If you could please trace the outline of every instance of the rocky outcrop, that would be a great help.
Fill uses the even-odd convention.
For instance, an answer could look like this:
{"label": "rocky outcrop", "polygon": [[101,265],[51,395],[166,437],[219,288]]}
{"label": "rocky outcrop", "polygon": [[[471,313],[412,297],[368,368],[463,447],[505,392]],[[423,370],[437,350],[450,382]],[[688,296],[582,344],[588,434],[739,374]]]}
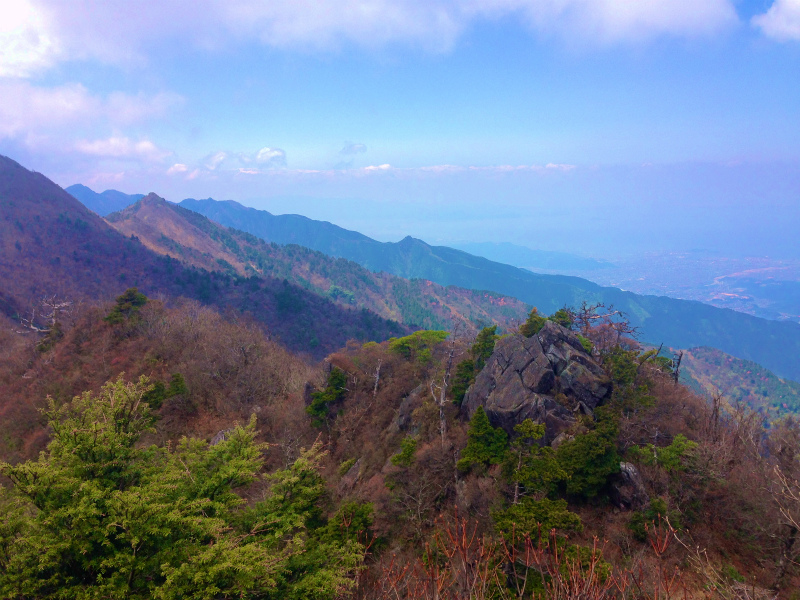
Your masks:
{"label": "rocky outcrop", "polygon": [[619,508],[627,510],[641,510],[649,505],[650,500],[639,472],[633,464],[625,462],[620,462],[620,472],[615,475],[611,483],[610,494],[611,501]]}
{"label": "rocky outcrop", "polygon": [[500,426],[511,434],[515,425],[528,418],[546,425],[545,443],[549,443],[574,422],[576,410],[589,414],[609,396],[611,389],[610,380],[584,349],[576,336],[556,323],[548,321],[538,334],[530,338],[515,334],[499,340],[492,355],[465,396],[462,408],[471,417],[478,406],[482,406],[494,426]]}

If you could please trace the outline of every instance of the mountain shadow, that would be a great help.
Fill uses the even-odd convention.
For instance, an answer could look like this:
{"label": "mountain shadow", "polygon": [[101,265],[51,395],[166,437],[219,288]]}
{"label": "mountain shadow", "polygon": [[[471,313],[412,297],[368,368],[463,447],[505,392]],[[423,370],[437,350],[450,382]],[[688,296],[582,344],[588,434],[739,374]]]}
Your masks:
{"label": "mountain shadow", "polygon": [[29,171],[11,159],[0,156],[0,310],[11,317],[37,319],[42,299],[54,297],[68,301],[109,301],[130,287],[137,287],[147,295],[161,295],[168,298],[187,297],[218,308],[248,314],[265,325],[271,334],[289,348],[321,358],[350,340],[381,340],[410,331],[406,327],[367,311],[343,307],[276,276],[250,277],[186,266],[176,259],[160,255],[147,248],[134,236],[124,236],[43,175]]}

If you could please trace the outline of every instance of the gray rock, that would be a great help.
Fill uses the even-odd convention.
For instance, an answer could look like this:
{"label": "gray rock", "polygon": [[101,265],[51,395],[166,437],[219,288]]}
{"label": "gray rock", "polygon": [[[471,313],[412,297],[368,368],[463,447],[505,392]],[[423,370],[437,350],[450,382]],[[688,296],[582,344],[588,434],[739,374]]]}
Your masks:
{"label": "gray rock", "polygon": [[236,429],[234,428],[224,430],[220,431],[212,438],[210,442],[210,446],[214,446],[222,442],[223,442],[229,438],[231,433]]}
{"label": "gray rock", "polygon": [[413,419],[413,412],[419,405],[420,396],[426,389],[424,385],[420,385],[401,401],[394,419],[390,427],[390,432],[403,432],[407,431],[411,428]]}
{"label": "gray rock", "polygon": [[579,340],[574,334],[556,323],[548,321],[537,336],[545,355],[550,363],[554,373],[558,377],[559,391],[585,404],[593,410],[611,393],[611,382],[603,370],[584,349]]}
{"label": "gray rock", "polygon": [[613,503],[621,509],[630,510],[641,510],[649,505],[650,500],[639,472],[633,464],[625,462],[620,462],[620,472],[615,475],[611,483],[610,497]]}
{"label": "gray rock", "polygon": [[573,412],[555,400],[555,394],[562,393],[571,398],[574,406],[589,414],[606,399],[611,389],[610,382],[603,371],[585,351],[576,336],[564,328],[549,321],[536,337],[527,338],[516,333],[498,341],[493,354],[465,396],[462,408],[470,418],[479,405],[483,407],[493,425],[501,427],[511,434],[515,425],[528,418],[546,425],[545,443],[550,443],[576,420]]}
{"label": "gray rock", "polygon": [[359,458],[342,477],[339,483],[339,489],[343,492],[351,490],[353,488],[360,478],[361,472],[362,458]]}
{"label": "gray rock", "polygon": [[562,444],[568,441],[573,440],[575,436],[567,433],[563,432],[556,436],[550,444],[554,451]]}

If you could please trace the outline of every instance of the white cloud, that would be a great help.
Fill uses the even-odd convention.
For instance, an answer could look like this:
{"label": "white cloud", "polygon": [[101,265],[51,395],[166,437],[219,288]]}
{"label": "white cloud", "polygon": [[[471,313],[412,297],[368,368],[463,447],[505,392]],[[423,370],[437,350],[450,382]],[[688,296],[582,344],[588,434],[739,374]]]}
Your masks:
{"label": "white cloud", "polygon": [[203,162],[206,169],[211,170],[215,170],[224,162],[227,157],[227,153],[222,151],[217,152],[212,154],[205,158]]}
{"label": "white cloud", "polygon": [[183,98],[175,94],[165,93],[150,96],[143,94],[132,95],[116,92],[104,97],[92,94],[81,84],[70,84],[49,88],[35,86],[26,81],[12,80],[0,80],[0,138],[11,137],[21,134],[44,134],[63,127],[71,129],[85,125],[116,127],[163,116],[176,106],[182,104]]}
{"label": "white cloud", "polygon": [[184,173],[188,171],[188,166],[184,164],[180,163],[176,163],[167,170],[167,174],[170,175]]}
{"label": "white cloud", "polygon": [[106,104],[106,110],[108,114],[108,118],[116,123],[125,124],[138,122],[158,117],[162,117],[174,109],[183,106],[185,99],[180,95],[169,92],[164,92],[149,96],[140,92],[134,96],[120,92],[113,92],[108,97]]}
{"label": "white cloud", "polygon": [[[325,50],[353,42],[369,49],[398,43],[416,45],[436,52],[450,49],[461,34],[476,22],[506,17],[519,18],[537,32],[592,43],[612,43],[646,39],[661,35],[692,36],[713,34],[738,21],[733,0],[461,0],[294,0],[290,2],[255,0],[164,0],[160,2],[132,2],[128,0],[15,0],[11,20],[3,16],[4,24],[0,28],[0,75],[24,76],[59,61],[89,59],[112,64],[146,62],[148,49],[164,40],[207,50],[250,41],[273,47]],[[778,0],[780,4],[795,4],[797,0]]]}
{"label": "white cloud", "polygon": [[51,28],[45,11],[38,9],[28,0],[16,0],[2,3],[2,20],[0,20],[0,77],[25,77],[34,72],[50,65],[58,51],[58,44],[49,31]]}
{"label": "white cloud", "polygon": [[129,159],[140,160],[148,162],[159,162],[172,154],[159,148],[155,144],[148,140],[133,141],[126,137],[111,137],[106,139],[90,140],[81,140],[75,143],[75,150],[84,154],[101,158]]}
{"label": "white cloud", "polygon": [[776,0],[766,13],[753,17],[752,22],[755,26],[759,27],[766,36],[781,41],[800,40],[800,0]]}
{"label": "white cloud", "polygon": [[376,165],[378,166],[373,165],[369,166],[363,168],[364,171],[387,171],[393,168],[388,164],[383,164],[381,165]]}
{"label": "white cloud", "polygon": [[286,155],[285,151],[279,148],[264,147],[256,153],[255,160],[257,163],[272,167],[286,166]]}

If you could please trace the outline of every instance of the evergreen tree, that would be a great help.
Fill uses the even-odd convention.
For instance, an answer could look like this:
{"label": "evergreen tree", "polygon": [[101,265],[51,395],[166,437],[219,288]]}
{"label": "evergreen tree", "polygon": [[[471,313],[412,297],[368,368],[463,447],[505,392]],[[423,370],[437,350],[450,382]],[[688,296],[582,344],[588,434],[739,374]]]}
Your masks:
{"label": "evergreen tree", "polygon": [[315,426],[320,426],[324,424],[328,416],[329,408],[331,405],[343,399],[346,393],[347,376],[345,372],[336,367],[332,367],[330,371],[325,389],[312,393],[312,400],[310,404],[306,409],[307,413],[311,415]]}
{"label": "evergreen tree", "polygon": [[134,287],[127,290],[117,298],[115,305],[105,318],[106,321],[112,324],[118,324],[130,319],[138,314],[139,309],[148,302],[148,298],[143,294],[139,292],[137,288]]}
{"label": "evergreen tree", "polygon": [[14,465],[0,462],[0,473],[13,483],[13,488],[0,494],[0,597],[57,599],[120,598],[142,599],[293,598],[332,598],[348,585],[348,576],[361,559],[363,548],[355,542],[330,539],[321,511],[325,489],[318,471],[319,448],[304,453],[290,469],[271,475],[272,487],[266,498],[249,509],[234,490],[256,481],[263,463],[262,446],[255,442],[255,419],[246,427],[237,427],[227,439],[211,447],[206,441],[184,438],[173,448],[141,447],[139,438],[153,427],[154,418],[143,396],[151,387],[145,377],[135,383],[109,382],[97,396],[87,392],[60,407],[51,399],[46,412],[54,436],[38,460]]}
{"label": "evergreen tree", "polygon": [[468,444],[461,453],[461,457],[457,464],[458,469],[462,471],[468,471],[474,467],[484,467],[494,464],[500,464],[504,460],[508,444],[508,436],[502,428],[493,428],[483,408],[479,406],[470,421],[468,429]]}
{"label": "evergreen tree", "polygon": [[471,353],[474,364],[474,371],[476,375],[481,371],[492,354],[494,350],[495,344],[499,336],[496,334],[497,326],[483,328],[478,334],[471,348]]}
{"label": "evergreen tree", "polygon": [[547,320],[546,318],[538,313],[538,310],[535,306],[531,311],[526,321],[519,329],[520,334],[526,337],[531,337],[537,334],[543,327]]}

